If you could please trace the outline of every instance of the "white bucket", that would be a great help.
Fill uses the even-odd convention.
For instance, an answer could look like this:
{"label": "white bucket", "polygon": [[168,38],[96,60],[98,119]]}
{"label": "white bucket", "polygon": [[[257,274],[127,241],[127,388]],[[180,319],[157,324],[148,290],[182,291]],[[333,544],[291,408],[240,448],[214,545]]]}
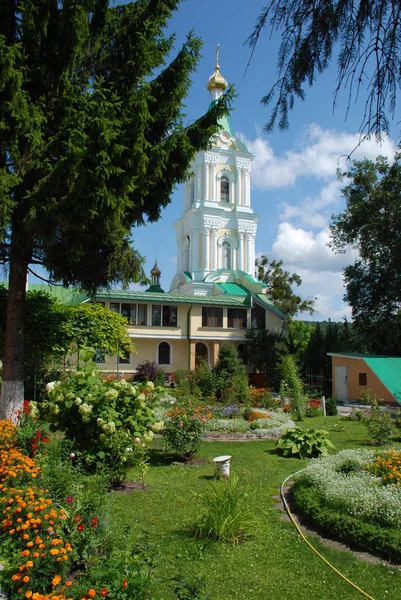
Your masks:
{"label": "white bucket", "polygon": [[223,456],[219,456],[214,458],[213,461],[215,464],[218,476],[224,477],[228,478],[230,475],[230,462],[231,456],[229,455],[225,455]]}

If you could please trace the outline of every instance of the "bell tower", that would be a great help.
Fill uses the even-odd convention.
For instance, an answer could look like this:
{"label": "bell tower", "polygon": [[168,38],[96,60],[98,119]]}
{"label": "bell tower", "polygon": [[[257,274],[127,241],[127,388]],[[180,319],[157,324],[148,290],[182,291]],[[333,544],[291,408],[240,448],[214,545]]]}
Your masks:
{"label": "bell tower", "polygon": [[[219,122],[219,131],[211,140],[211,148],[197,154],[192,164],[190,174],[184,186],[183,203],[183,211],[179,219],[174,223],[177,243],[177,273],[172,282],[171,290],[181,288],[185,293],[202,294],[213,293],[212,282],[234,280],[238,272],[254,277],[255,241],[258,217],[254,214],[251,205],[250,178],[253,156],[242,141],[236,137],[228,117],[223,117]],[[209,93],[212,106],[224,92],[228,84],[220,72],[219,59],[219,46],[217,46],[215,70],[208,81],[207,88]]]}

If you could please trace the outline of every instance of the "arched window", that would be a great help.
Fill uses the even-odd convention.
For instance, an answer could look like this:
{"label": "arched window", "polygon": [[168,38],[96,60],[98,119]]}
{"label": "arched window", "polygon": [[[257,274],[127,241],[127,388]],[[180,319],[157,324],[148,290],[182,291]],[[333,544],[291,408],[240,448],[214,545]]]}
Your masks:
{"label": "arched window", "polygon": [[191,181],[189,185],[189,192],[190,204],[191,206],[194,202],[195,200],[195,182],[193,181]]}
{"label": "arched window", "polygon": [[201,342],[197,342],[195,346],[195,364],[196,366],[200,365],[204,361],[208,362],[208,350],[207,346],[203,343]]}
{"label": "arched window", "polygon": [[158,347],[158,364],[161,365],[170,365],[171,363],[171,351],[170,344],[167,342],[161,342]]}
{"label": "arched window", "polygon": [[230,189],[229,180],[227,176],[222,176],[220,180],[220,200],[222,203],[226,203],[230,202]]}
{"label": "arched window", "polygon": [[232,251],[231,246],[229,242],[225,240],[222,244],[222,268],[231,270],[232,266]]}

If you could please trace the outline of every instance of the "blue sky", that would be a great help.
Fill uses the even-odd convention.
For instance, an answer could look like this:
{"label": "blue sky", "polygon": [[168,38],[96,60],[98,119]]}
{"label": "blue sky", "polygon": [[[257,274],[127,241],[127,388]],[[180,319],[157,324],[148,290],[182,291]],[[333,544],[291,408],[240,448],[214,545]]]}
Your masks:
{"label": "blue sky", "polygon": [[[169,31],[177,33],[177,49],[191,28],[203,41],[203,57],[193,78],[193,84],[187,99],[187,121],[197,118],[207,109],[210,100],[206,84],[214,69],[216,43],[220,44],[219,58],[221,73],[230,83],[234,83],[238,94],[231,118],[234,131],[245,139],[249,148],[255,155],[252,174],[252,207],[260,217],[256,242],[256,253],[266,253],[270,258],[283,259],[286,270],[299,273],[304,283],[299,290],[304,297],[315,298],[317,311],[312,318],[302,314],[301,318],[341,320],[345,316],[350,317],[350,308],[343,303],[342,268],[352,261],[357,254],[335,256],[328,248],[328,226],[332,214],[340,212],[344,206],[336,176],[337,165],[344,169],[348,166],[344,158],[356,145],[363,105],[353,104],[345,121],[346,93],[341,96],[334,114],[332,108],[336,73],[334,67],[320,77],[313,87],[307,89],[306,101],[298,103],[290,115],[289,131],[264,134],[263,127],[269,117],[269,110],[259,102],[275,80],[278,36],[270,37],[268,30],[262,37],[249,66],[250,51],[246,43],[264,3],[259,0],[250,0],[246,3],[235,0],[186,0],[181,6],[170,23]],[[134,244],[146,258],[146,272],[152,268],[156,254],[162,273],[162,285],[167,291],[175,273],[176,257],[175,233],[172,224],[182,211],[182,190],[178,188],[159,222],[133,231]],[[366,141],[353,155],[357,159],[383,154],[393,157],[398,129],[394,123],[394,139],[385,139],[380,147],[374,140]]]}
{"label": "blue sky", "polygon": [[[220,66],[222,75],[237,88],[238,97],[235,101],[231,121],[235,132],[242,136],[255,156],[252,174],[252,207],[260,217],[256,242],[256,252],[277,259],[283,259],[285,268],[300,275],[303,281],[299,291],[303,297],[317,298],[315,316],[300,315],[304,318],[341,320],[345,316],[350,317],[350,308],[343,303],[342,268],[354,260],[355,254],[336,256],[328,248],[328,226],[332,214],[340,212],[344,206],[336,176],[336,166],[347,168],[344,156],[354,149],[359,139],[358,130],[364,105],[353,104],[345,121],[347,93],[341,95],[334,115],[332,108],[336,74],[335,65],[318,79],[313,87],[307,89],[306,101],[297,103],[291,113],[289,131],[265,135],[262,130],[271,113],[260,101],[275,80],[279,36],[270,37],[268,31],[263,35],[247,70],[250,53],[246,41],[264,4],[262,0],[185,0],[171,20],[168,31],[177,33],[176,50],[183,43],[188,32],[193,29],[203,41],[203,57],[200,62],[186,103],[187,121],[194,120],[208,109],[209,94],[206,88],[207,82],[214,69],[216,44],[220,44]],[[149,273],[156,256],[162,272],[162,286],[167,291],[176,270],[176,244],[173,223],[180,215],[182,208],[182,191],[179,186],[173,195],[171,204],[165,209],[159,222],[133,230],[133,243],[146,259],[145,270]],[[355,159],[383,154],[393,157],[399,128],[394,124],[394,140],[386,139],[380,148],[372,139],[354,152]]]}

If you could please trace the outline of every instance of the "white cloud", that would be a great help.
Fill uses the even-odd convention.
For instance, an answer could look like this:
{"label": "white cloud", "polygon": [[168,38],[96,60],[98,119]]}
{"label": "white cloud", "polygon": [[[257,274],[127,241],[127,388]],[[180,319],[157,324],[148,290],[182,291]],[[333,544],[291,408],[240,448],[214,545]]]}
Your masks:
{"label": "white cloud", "polygon": [[302,135],[298,141],[296,149],[289,150],[281,156],[276,156],[267,139],[258,135],[254,140],[247,139],[240,133],[248,148],[255,156],[252,169],[252,182],[255,187],[263,189],[285,188],[294,184],[298,177],[316,177],[320,179],[331,179],[335,177],[337,168],[346,169],[349,164],[346,160],[347,156],[353,151],[352,158],[359,160],[365,157],[373,159],[380,154],[393,158],[396,147],[391,138],[385,137],[381,145],[377,144],[373,138],[365,141],[358,147],[359,135],[331,130],[325,130],[315,124],[306,127]]}
{"label": "white cloud", "polygon": [[304,229],[294,227],[290,222],[284,222],[279,225],[277,236],[272,246],[273,256],[275,258],[283,260],[285,264],[292,265],[297,269],[303,269],[312,270],[316,272],[326,271],[333,272],[340,272],[348,264],[353,263],[357,256],[356,251],[351,250],[345,254],[336,254],[328,247],[329,239],[329,230],[327,226],[315,235],[312,231],[308,231]]}

